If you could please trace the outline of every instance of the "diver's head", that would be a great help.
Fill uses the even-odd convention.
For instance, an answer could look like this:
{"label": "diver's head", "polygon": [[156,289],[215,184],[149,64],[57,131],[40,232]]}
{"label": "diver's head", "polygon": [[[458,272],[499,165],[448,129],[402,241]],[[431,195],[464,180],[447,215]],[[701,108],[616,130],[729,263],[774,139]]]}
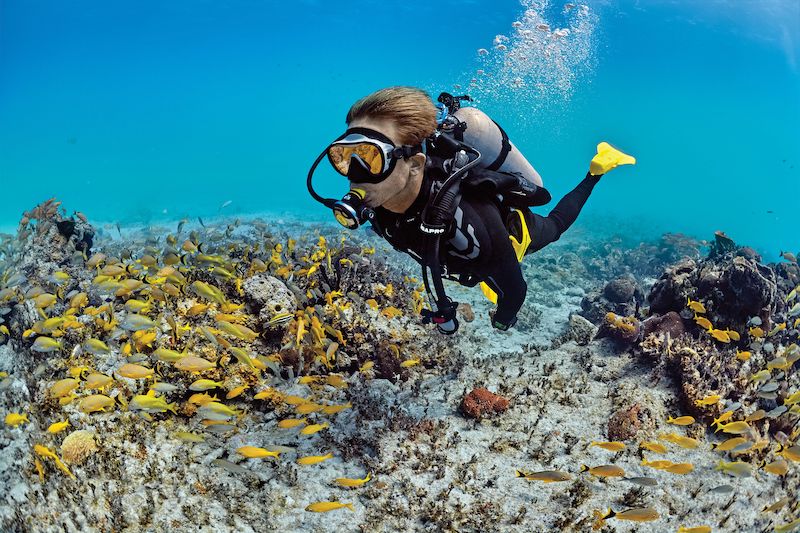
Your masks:
{"label": "diver's head", "polygon": [[[428,94],[421,90],[413,87],[396,86],[379,90],[357,101],[347,113],[346,122],[349,128],[362,128],[376,132],[390,142],[395,149],[409,147],[401,154],[398,150],[392,161],[387,162],[385,174],[376,179],[356,172],[347,175],[352,187],[365,191],[365,203],[371,207],[381,206],[391,211],[404,212],[417,196],[424,171],[426,156],[420,151],[425,139],[434,133],[437,127],[436,118],[438,111]],[[379,167],[376,161],[373,167]]]}

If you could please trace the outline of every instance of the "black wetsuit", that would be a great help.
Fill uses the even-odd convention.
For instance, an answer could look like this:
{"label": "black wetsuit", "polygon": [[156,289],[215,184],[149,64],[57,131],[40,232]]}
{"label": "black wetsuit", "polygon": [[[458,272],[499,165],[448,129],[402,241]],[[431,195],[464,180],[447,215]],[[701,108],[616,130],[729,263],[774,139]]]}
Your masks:
{"label": "black wetsuit", "polygon": [[[508,208],[499,204],[496,198],[472,193],[468,190],[462,190],[463,195],[455,212],[454,223],[442,241],[441,263],[444,275],[466,286],[473,286],[482,280],[498,294],[498,305],[494,319],[503,324],[512,324],[525,299],[527,287],[509,237],[510,232],[519,239],[519,228],[514,228],[514,219],[519,217]],[[424,235],[419,228],[421,211],[440,182],[435,177],[438,173],[426,170],[419,196],[405,213],[397,214],[380,207],[375,210],[377,219],[372,228],[398,250],[407,253],[421,264],[424,256]],[[546,217],[531,212],[529,208],[523,208],[531,240],[525,255],[536,251],[557,240],[573,223],[600,177],[589,174],[570,192],[564,196]]]}

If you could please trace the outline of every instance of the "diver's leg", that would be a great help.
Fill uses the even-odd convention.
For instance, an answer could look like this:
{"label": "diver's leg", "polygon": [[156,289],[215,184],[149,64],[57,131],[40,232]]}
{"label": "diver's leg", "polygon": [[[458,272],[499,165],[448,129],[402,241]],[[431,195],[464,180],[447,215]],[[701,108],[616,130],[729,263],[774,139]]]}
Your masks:
{"label": "diver's leg", "polygon": [[555,241],[573,224],[596,184],[602,176],[595,176],[587,173],[586,177],[571,191],[564,196],[546,217],[532,213],[528,208],[524,212],[531,239],[531,243],[526,251],[526,255],[539,250],[548,244]]}

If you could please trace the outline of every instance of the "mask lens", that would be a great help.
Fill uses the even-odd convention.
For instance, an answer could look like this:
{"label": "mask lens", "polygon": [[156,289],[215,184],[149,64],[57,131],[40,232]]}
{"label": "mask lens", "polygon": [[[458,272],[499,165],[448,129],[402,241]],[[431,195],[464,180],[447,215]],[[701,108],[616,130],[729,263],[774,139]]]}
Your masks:
{"label": "mask lens", "polygon": [[352,158],[357,158],[362,161],[371,174],[378,176],[384,171],[384,158],[383,151],[375,145],[366,143],[360,143],[352,145],[334,144],[328,150],[328,157],[335,170],[341,174],[347,177]]}

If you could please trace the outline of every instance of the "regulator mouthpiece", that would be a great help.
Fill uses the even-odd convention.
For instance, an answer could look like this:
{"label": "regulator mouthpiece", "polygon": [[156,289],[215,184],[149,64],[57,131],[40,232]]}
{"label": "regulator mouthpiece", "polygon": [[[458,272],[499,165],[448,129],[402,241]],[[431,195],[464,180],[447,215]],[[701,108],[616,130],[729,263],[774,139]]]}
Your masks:
{"label": "regulator mouthpiece", "polygon": [[341,198],[341,200],[335,202],[333,209],[334,216],[340,224],[349,229],[356,229],[361,225],[373,219],[375,215],[375,211],[364,204],[364,198],[365,192],[361,189],[353,189]]}

